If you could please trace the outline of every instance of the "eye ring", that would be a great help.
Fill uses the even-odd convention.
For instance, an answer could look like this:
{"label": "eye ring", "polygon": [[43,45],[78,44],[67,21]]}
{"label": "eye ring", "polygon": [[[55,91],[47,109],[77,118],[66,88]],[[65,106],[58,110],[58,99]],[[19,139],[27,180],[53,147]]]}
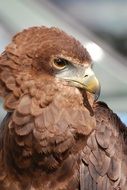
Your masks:
{"label": "eye ring", "polygon": [[58,70],[62,70],[63,69],[67,66],[68,62],[64,59],[60,58],[55,58],[57,59],[54,59],[53,63],[53,67]]}

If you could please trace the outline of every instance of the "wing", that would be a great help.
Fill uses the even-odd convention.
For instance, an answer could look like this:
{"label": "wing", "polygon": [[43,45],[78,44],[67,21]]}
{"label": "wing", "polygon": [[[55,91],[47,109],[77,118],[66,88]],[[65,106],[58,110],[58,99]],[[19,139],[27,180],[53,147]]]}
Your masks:
{"label": "wing", "polygon": [[126,152],[127,154],[125,147],[124,147],[126,142],[125,137],[127,133],[127,131],[124,125],[117,116],[117,115],[112,112],[105,104],[100,102],[95,107],[95,112],[97,128],[90,136],[87,141],[87,145],[84,149],[82,153],[82,160],[80,168],[80,190],[125,190],[127,186],[127,157],[125,153]]}

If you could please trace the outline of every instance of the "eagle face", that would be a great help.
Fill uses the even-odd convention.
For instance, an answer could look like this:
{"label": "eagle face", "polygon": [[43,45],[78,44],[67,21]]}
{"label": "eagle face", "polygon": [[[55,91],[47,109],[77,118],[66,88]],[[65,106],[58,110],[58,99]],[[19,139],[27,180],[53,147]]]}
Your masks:
{"label": "eagle face", "polygon": [[68,82],[68,85],[77,87],[77,88],[86,90],[94,94],[95,94],[95,99],[99,99],[98,98],[100,91],[100,86],[98,81],[94,74],[94,73],[91,68],[91,65],[90,65],[86,63],[83,65],[78,64],[80,63],[72,63],[72,61],[68,61],[71,59],[67,58],[66,59],[64,58],[58,57],[52,61],[53,69],[54,69],[55,77],[56,77],[63,80]]}

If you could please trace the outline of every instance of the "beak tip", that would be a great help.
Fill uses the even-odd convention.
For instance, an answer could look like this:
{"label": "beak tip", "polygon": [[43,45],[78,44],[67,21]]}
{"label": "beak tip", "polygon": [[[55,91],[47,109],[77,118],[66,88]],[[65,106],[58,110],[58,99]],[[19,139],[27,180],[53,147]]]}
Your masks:
{"label": "beak tip", "polygon": [[96,77],[94,76],[96,75],[92,75],[89,79],[89,80],[86,86],[88,87],[86,88],[89,92],[93,93],[95,97],[95,101],[97,101],[100,95],[101,88],[100,83]]}

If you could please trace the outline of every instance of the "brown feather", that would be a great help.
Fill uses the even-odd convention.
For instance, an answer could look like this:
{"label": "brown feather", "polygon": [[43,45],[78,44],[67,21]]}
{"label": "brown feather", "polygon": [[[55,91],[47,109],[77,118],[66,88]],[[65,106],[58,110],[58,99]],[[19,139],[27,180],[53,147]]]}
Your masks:
{"label": "brown feather", "polygon": [[[99,190],[109,190],[125,189],[125,188],[127,184],[127,180],[125,180],[127,174],[125,161],[121,161],[124,159],[126,160],[126,153],[122,150],[124,150],[124,146],[123,135],[124,134],[126,133],[126,129],[124,125],[114,113],[110,110],[106,104],[99,102],[97,103],[96,103],[94,107],[97,124],[96,130],[90,135],[87,141],[87,143],[90,149],[89,152],[85,151],[86,147],[85,147],[83,152],[82,153],[83,161],[84,165],[88,168],[87,173],[87,175],[92,177],[93,179],[97,184],[96,189]],[[87,187],[87,183],[85,183],[84,186],[84,190],[88,188],[85,187],[85,184]],[[83,175],[81,180],[85,179],[85,173],[84,175],[84,179],[83,179]],[[84,167],[83,164],[79,167]],[[85,161],[86,159],[85,158],[87,157],[87,161]],[[82,181],[79,182],[82,184]],[[122,128],[122,132],[121,134],[121,130]]]}
{"label": "brown feather", "polygon": [[125,190],[127,185],[127,155],[127,150],[126,146],[127,138],[127,131],[125,127],[116,115],[110,110],[106,104],[99,102],[93,104],[95,98],[92,94],[72,86],[67,85],[67,82],[63,80],[57,80],[55,76],[52,64],[53,59],[60,56],[74,63],[78,67],[87,67],[91,65],[91,59],[86,49],[75,39],[57,28],[37,27],[32,27],[17,34],[13,37],[12,41],[6,48],[0,58],[0,95],[3,99],[5,108],[8,112],[7,116],[1,125],[0,132],[0,190],[92,190],[119,190],[117,189]]}

